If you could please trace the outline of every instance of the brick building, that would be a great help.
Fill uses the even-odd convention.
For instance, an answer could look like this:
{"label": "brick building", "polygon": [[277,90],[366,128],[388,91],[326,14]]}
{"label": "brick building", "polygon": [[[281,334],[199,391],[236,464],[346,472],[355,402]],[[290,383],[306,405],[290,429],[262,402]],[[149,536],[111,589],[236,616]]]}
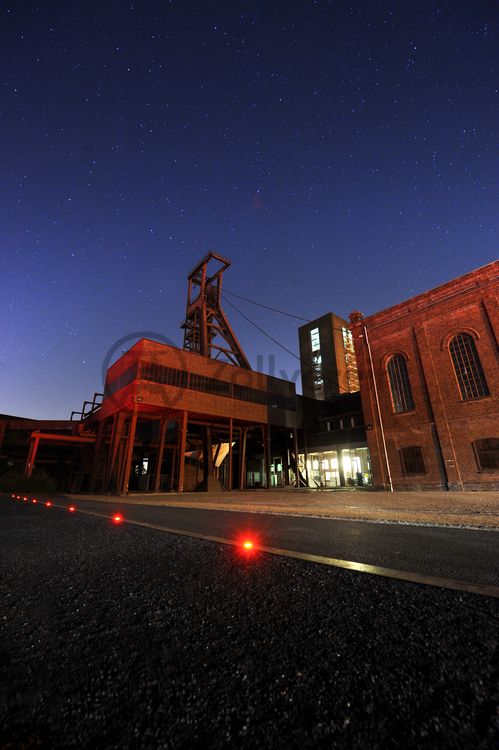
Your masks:
{"label": "brick building", "polygon": [[[143,338],[108,369],[104,394],[97,394],[66,422],[24,420],[0,414],[0,472],[24,465],[27,477],[38,467],[56,475],[59,488],[122,492],[302,485],[325,488],[371,484],[377,489],[499,489],[499,356],[497,339],[498,323],[499,260],[426,293],[368,317],[352,312],[350,330],[345,320],[329,313],[299,329],[304,396],[297,399],[293,383],[252,371],[219,305],[220,279],[229,262],[211,253],[190,274],[183,350]],[[222,265],[211,276],[206,267],[213,260]],[[203,339],[208,347],[206,355],[200,352]]]}
{"label": "brick building", "polygon": [[356,311],[350,316],[375,488],[464,490],[499,489],[499,362],[498,341],[499,319],[499,260],[434,289],[368,317]]}

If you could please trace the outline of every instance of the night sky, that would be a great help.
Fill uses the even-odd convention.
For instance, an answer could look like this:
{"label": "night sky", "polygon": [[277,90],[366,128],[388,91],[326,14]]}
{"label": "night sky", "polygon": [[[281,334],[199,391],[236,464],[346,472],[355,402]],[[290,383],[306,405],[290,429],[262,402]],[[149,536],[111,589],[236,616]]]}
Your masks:
{"label": "night sky", "polygon": [[[127,2],[116,0],[26,3],[0,2],[0,173],[1,289],[0,412],[42,418],[66,418],[102,385],[102,362],[117,340],[143,330],[181,345],[187,273],[210,248],[232,259],[223,281],[228,290],[310,320],[329,311],[345,317],[356,308],[368,315],[494,260],[497,255],[499,182],[499,6],[495,0],[334,2],[303,0]],[[226,305],[228,316],[254,368],[259,354],[268,373],[270,356],[275,356],[275,370],[292,378],[298,363]],[[243,313],[296,354],[298,321],[230,298]]]}

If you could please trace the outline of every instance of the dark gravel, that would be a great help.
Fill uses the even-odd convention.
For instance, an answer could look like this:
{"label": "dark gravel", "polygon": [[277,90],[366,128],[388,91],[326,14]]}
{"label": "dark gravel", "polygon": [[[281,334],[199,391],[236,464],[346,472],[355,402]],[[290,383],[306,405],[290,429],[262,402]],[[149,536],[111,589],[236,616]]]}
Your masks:
{"label": "dark gravel", "polygon": [[0,667],[1,671],[0,748],[116,747],[121,748],[265,747],[278,748],[497,748],[499,744],[499,600],[408,584],[263,554],[246,558],[233,548],[126,525],[114,526],[106,520],[0,499]]}

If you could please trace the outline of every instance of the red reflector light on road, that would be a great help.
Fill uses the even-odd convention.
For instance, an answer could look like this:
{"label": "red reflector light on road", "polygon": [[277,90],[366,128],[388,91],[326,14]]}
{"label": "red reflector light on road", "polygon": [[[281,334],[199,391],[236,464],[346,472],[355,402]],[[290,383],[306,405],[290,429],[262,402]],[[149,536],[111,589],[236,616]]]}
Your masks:
{"label": "red reflector light on road", "polygon": [[258,534],[250,530],[239,534],[236,538],[236,545],[239,552],[243,557],[249,558],[254,556],[259,548],[261,541]]}
{"label": "red reflector light on road", "polygon": [[122,522],[123,520],[123,518],[121,514],[115,514],[114,516],[113,514],[113,519],[112,519],[115,524],[118,524]]}
{"label": "red reflector light on road", "polygon": [[76,510],[75,506],[69,506],[68,510],[70,511],[68,512],[75,512]]}
{"label": "red reflector light on road", "polygon": [[27,501],[28,499],[25,495],[23,498],[24,501]]}
{"label": "red reflector light on road", "polygon": [[46,507],[51,507],[52,503],[49,501],[48,501],[45,503]]}
{"label": "red reflector light on road", "polygon": [[32,501],[32,503],[37,503],[37,499],[35,498],[33,498]]}

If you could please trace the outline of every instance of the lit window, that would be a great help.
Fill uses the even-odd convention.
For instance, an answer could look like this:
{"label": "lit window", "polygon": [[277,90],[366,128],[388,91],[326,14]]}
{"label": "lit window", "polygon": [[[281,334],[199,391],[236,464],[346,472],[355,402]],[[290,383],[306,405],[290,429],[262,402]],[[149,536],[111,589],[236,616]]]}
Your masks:
{"label": "lit window", "polygon": [[422,448],[419,446],[408,446],[399,450],[402,467],[403,475],[427,474]]}
{"label": "lit window", "polygon": [[406,361],[402,355],[396,354],[390,358],[387,364],[387,369],[392,400],[393,410],[396,413],[408,412],[414,410],[414,404],[408,376]]}
{"label": "lit window", "polygon": [[347,349],[351,347],[353,347],[353,341],[352,332],[348,329],[344,327],[342,327],[342,336],[345,349]]}
{"label": "lit window", "polygon": [[343,348],[345,361],[348,387],[349,392],[359,391],[359,381],[355,354],[352,333],[349,329],[342,327]]}
{"label": "lit window", "polygon": [[317,374],[314,382],[322,384],[323,383],[322,374],[322,357],[319,353],[318,355],[313,355],[312,360],[314,370]]}
{"label": "lit window", "polygon": [[499,438],[485,438],[475,441],[473,444],[478,464],[480,470],[495,470],[499,469]]}
{"label": "lit window", "polygon": [[473,337],[467,333],[460,333],[450,341],[449,348],[462,399],[463,401],[477,399],[490,395]]}
{"label": "lit window", "polygon": [[320,353],[312,353],[312,371],[313,385],[317,399],[324,399],[324,381],[322,363],[322,357]]}
{"label": "lit window", "polygon": [[319,330],[320,329],[316,328],[310,331],[311,343],[311,347],[312,351],[316,351],[320,350],[320,341]]}
{"label": "lit window", "polygon": [[351,458],[347,451],[343,449],[342,453],[342,457],[343,469],[346,474],[351,474],[352,469],[352,465]]}

